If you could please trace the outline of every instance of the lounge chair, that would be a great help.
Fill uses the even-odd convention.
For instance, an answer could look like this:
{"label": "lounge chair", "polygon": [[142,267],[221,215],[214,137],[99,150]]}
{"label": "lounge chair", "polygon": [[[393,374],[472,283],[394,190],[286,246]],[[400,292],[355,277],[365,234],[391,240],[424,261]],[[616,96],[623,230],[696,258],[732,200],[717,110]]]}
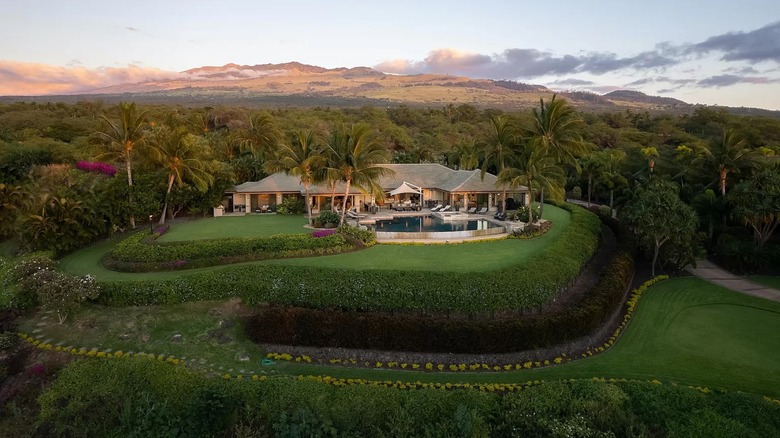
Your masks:
{"label": "lounge chair", "polygon": [[468,210],[468,214],[474,214],[476,213],[477,207],[473,207]]}
{"label": "lounge chair", "polygon": [[446,205],[448,206],[444,206],[441,210],[440,208],[439,212],[443,212],[448,211],[451,209],[451,205]]}
{"label": "lounge chair", "polygon": [[477,214],[483,215],[483,214],[487,213],[488,209],[487,207],[484,207],[478,211]]}
{"label": "lounge chair", "polygon": [[363,219],[367,217],[367,215],[359,214],[356,212],[351,210],[346,213],[346,214],[348,218],[358,220]]}
{"label": "lounge chair", "polygon": [[439,204],[432,208],[431,207],[431,211],[434,212],[441,210],[443,207],[443,205],[441,204]]}

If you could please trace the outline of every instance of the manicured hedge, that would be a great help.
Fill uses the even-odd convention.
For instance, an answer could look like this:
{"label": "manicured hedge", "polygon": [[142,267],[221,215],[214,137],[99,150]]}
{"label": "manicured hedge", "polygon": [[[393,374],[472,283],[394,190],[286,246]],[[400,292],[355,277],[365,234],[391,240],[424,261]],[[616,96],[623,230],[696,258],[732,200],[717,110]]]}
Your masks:
{"label": "manicured hedge", "polygon": [[[209,378],[184,368],[171,366],[151,359],[86,359],[72,363],[58,375],[57,379],[39,398],[41,408],[37,418],[30,418],[27,436],[88,437],[123,436],[285,436],[389,437],[394,436],[566,436],[592,437],[615,436],[702,436],[767,437],[780,435],[780,405],[754,395],[739,393],[716,393],[704,388],[696,390],[685,387],[644,382],[606,381],[578,381],[539,384],[517,392],[497,393],[504,385],[470,385],[481,390],[448,389],[464,385],[431,385],[427,388],[401,382],[371,382],[362,380],[261,378],[254,382],[251,378],[235,379]],[[415,390],[395,389],[415,386]]]}
{"label": "manicured hedge", "polygon": [[288,345],[450,353],[505,353],[548,347],[591,334],[596,331],[619,306],[633,276],[633,258],[626,252],[619,252],[611,260],[600,280],[579,303],[564,311],[543,315],[512,319],[490,320],[459,320],[400,314],[309,309],[297,307],[275,306],[262,307],[248,322],[246,329],[249,337],[256,342]]}
{"label": "manicured hedge", "polygon": [[233,257],[251,254],[278,254],[290,251],[310,250],[314,251],[347,245],[345,238],[339,234],[333,234],[322,237],[313,237],[311,233],[288,235],[284,234],[264,237],[198,240],[182,242],[158,243],[151,241],[148,234],[141,232],[130,236],[117,244],[111,253],[111,257],[117,261],[130,262],[174,262],[180,260],[190,261],[200,259],[224,257]]}
{"label": "manicured hedge", "polygon": [[102,283],[101,303],[112,305],[168,304],[196,300],[207,300],[240,297],[248,303],[272,303],[315,308],[334,308],[366,311],[404,309],[413,310],[483,312],[504,309],[526,309],[538,307],[565,289],[578,274],[580,270],[596,249],[601,225],[597,217],[583,209],[564,205],[573,214],[570,224],[546,250],[524,264],[493,271],[463,273],[448,272],[370,270],[353,271],[347,268],[341,269],[261,264],[222,268],[180,277],[174,280]]}

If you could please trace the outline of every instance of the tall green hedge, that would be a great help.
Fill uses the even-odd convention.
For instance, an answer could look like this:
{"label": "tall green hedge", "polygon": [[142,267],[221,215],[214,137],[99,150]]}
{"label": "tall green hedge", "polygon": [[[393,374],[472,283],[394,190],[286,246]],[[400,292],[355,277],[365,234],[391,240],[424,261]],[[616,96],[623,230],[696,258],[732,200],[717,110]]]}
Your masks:
{"label": "tall green hedge", "polygon": [[628,252],[622,251],[613,256],[598,283],[576,304],[559,312],[522,318],[491,320],[458,320],[439,317],[421,317],[416,315],[312,309],[284,306],[263,307],[247,322],[246,331],[253,342],[342,348],[477,354],[514,352],[548,347],[593,334],[620,305],[633,276],[633,259]]}
{"label": "tall green hedge", "polygon": [[309,233],[291,235],[287,234],[259,237],[198,240],[183,242],[158,243],[151,241],[148,234],[141,232],[130,236],[118,243],[111,253],[112,258],[126,262],[173,262],[179,260],[193,260],[218,257],[232,257],[254,253],[281,253],[286,251],[307,250],[315,250],[346,245],[346,241],[343,236],[337,234],[321,237],[314,237]]}
{"label": "tall green hedge", "polygon": [[175,303],[196,300],[226,299],[232,297],[240,297],[250,304],[266,302],[314,308],[334,308],[358,310],[393,310],[397,309],[443,311],[486,312],[504,309],[527,309],[540,306],[565,289],[573,280],[596,249],[601,225],[597,217],[588,211],[567,204],[562,207],[572,212],[572,219],[568,227],[546,250],[524,264],[493,271],[464,273],[446,272],[368,270],[354,271],[347,268],[341,269],[259,264],[230,267],[184,276],[173,280],[120,282],[102,283],[101,303],[119,306]]}

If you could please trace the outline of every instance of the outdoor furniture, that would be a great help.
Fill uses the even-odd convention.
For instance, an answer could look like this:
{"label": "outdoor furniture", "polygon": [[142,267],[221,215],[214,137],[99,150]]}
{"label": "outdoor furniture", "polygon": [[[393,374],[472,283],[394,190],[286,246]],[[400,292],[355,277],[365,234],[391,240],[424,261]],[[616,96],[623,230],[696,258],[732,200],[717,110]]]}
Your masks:
{"label": "outdoor furniture", "polygon": [[449,211],[451,209],[451,205],[448,205],[444,207],[438,212],[442,212]]}
{"label": "outdoor furniture", "polygon": [[269,205],[266,204],[261,206],[260,211],[261,213],[265,213],[269,211]]}
{"label": "outdoor furniture", "polygon": [[359,214],[351,210],[346,213],[346,214],[348,218],[358,220],[363,219],[367,217],[367,215]]}
{"label": "outdoor furniture", "polygon": [[476,213],[481,215],[487,213],[488,209],[487,207],[484,207],[478,211],[478,212]]}
{"label": "outdoor furniture", "polygon": [[443,208],[443,205],[441,204],[439,204],[432,208],[431,209],[432,212],[438,211]]}
{"label": "outdoor furniture", "polygon": [[477,209],[476,207],[473,207],[468,210],[468,214],[475,214]]}

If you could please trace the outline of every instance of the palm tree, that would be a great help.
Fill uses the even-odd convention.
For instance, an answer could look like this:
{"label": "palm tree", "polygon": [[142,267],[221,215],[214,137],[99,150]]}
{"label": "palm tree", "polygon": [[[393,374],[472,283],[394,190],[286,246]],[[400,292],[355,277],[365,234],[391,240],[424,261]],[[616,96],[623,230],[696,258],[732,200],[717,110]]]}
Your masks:
{"label": "palm tree", "polygon": [[727,178],[730,173],[739,173],[742,169],[755,166],[758,153],[754,150],[748,147],[747,142],[743,139],[732,129],[724,130],[723,136],[710,142],[710,146],[704,149],[704,153],[702,157],[693,161],[697,164],[702,164],[717,172],[720,191],[722,196],[726,195]]}
{"label": "palm tree", "polygon": [[479,146],[472,140],[468,140],[459,144],[447,157],[447,162],[450,166],[454,166],[458,169],[467,170],[472,170],[479,166],[479,157],[480,153]]}
{"label": "palm tree", "polygon": [[346,201],[352,184],[363,193],[370,193],[382,196],[383,190],[378,181],[380,177],[392,175],[394,172],[390,169],[381,165],[390,161],[390,153],[371,136],[367,124],[356,124],[348,132],[342,127],[342,133],[334,134],[335,140],[328,144],[329,152],[333,158],[325,171],[331,175],[338,175],[339,179],[345,183],[344,207],[341,213],[340,226],[344,222],[346,211]]}
{"label": "palm tree", "polygon": [[534,197],[534,186],[542,190],[547,190],[554,199],[562,200],[564,193],[565,176],[561,167],[557,165],[556,159],[536,144],[532,144],[526,146],[522,154],[511,161],[510,165],[504,168],[498,175],[498,181],[513,188],[525,185],[529,189],[528,219],[529,224],[533,223],[532,205]]}
{"label": "palm tree", "polygon": [[[543,154],[552,156],[558,164],[569,164],[579,171],[579,167],[576,158],[585,154],[589,148],[582,139],[579,128],[584,124],[572,106],[565,100],[556,100],[556,94],[547,104],[540,97],[540,106],[532,111],[532,125],[527,134],[530,138],[532,143],[542,149]],[[544,187],[540,189],[541,197],[541,206],[539,210],[543,209],[544,197]]]}
{"label": "palm tree", "polygon": [[603,188],[609,191],[610,195],[610,217],[612,217],[614,209],[614,191],[628,185],[628,181],[622,174],[621,169],[626,156],[624,151],[618,150],[606,150],[599,153],[602,155],[601,161],[604,165],[598,180],[598,184]]}
{"label": "palm tree", "polygon": [[643,156],[647,160],[648,164],[649,178],[651,181],[654,174],[654,170],[656,162],[656,160],[659,156],[659,154],[656,147],[647,147],[640,149]]}
{"label": "palm tree", "polygon": [[320,170],[326,165],[326,157],[322,155],[318,138],[313,131],[306,131],[300,130],[293,136],[291,140],[280,144],[279,148],[273,158],[264,164],[264,170],[269,174],[281,171],[294,176],[298,176],[304,187],[307,207],[309,225],[312,225],[312,211],[309,190],[310,185],[318,181],[322,174]]}
{"label": "palm tree", "polygon": [[250,153],[256,158],[264,159],[274,151],[278,144],[281,134],[274,120],[272,115],[266,112],[261,112],[249,117],[249,127],[241,131],[240,136],[241,140],[240,147],[240,152],[245,153]]}
{"label": "palm tree", "polygon": [[592,181],[594,177],[598,178],[600,172],[603,165],[602,155],[598,153],[592,153],[583,157],[582,158],[579,163],[583,173],[587,176],[588,180],[587,195],[587,206],[589,209],[592,195]]}
{"label": "palm tree", "polygon": [[132,189],[133,183],[132,172],[133,152],[136,147],[143,144],[144,136],[144,129],[146,125],[146,112],[138,112],[135,103],[120,102],[119,107],[119,119],[118,124],[104,116],[100,116],[108,125],[104,131],[95,133],[95,136],[102,145],[103,151],[95,157],[99,160],[124,161],[126,169],[129,190],[128,194],[129,208],[129,221],[131,228],[135,228],[135,220],[133,212],[133,193]]}
{"label": "palm tree", "polygon": [[[482,151],[481,176],[483,180],[488,168],[493,168],[498,175],[506,166],[507,162],[513,158],[518,144],[518,139],[516,129],[509,119],[504,116],[498,116],[490,118],[490,131],[481,147]],[[505,185],[502,191],[502,206],[501,211],[505,213],[506,205],[506,198],[507,186]]]}
{"label": "palm tree", "polygon": [[149,162],[166,170],[167,174],[167,188],[164,206],[158,224],[164,224],[167,212],[170,195],[174,181],[182,187],[185,178],[192,182],[196,188],[202,192],[207,190],[213,179],[207,168],[205,148],[198,144],[199,137],[189,134],[184,128],[172,129],[164,125],[154,129],[147,142],[147,153]]}

